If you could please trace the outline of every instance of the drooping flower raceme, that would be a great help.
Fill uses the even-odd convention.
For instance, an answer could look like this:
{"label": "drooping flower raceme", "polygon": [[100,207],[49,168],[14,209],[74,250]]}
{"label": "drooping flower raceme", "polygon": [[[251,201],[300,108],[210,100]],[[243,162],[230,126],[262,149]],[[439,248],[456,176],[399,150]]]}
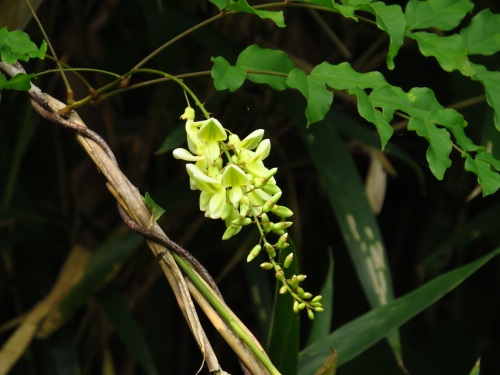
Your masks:
{"label": "drooping flower raceme", "polygon": [[[277,203],[282,194],[274,178],[277,168],[268,169],[263,162],[270,154],[271,146],[269,139],[263,139],[264,130],[260,129],[254,131],[242,140],[235,134],[229,134],[217,119],[211,118],[201,121],[195,121],[195,110],[188,106],[180,119],[186,120],[186,129],[188,149],[178,148],[173,151],[174,157],[189,162],[186,167],[190,180],[191,189],[201,191],[199,201],[200,210],[204,212],[206,217],[225,220],[226,229],[222,238],[226,240],[237,234],[245,226],[253,223],[257,225],[261,236],[259,243],[249,253],[247,261],[253,260],[264,247],[270,260],[261,264],[262,269],[275,269],[277,279],[282,283],[281,293],[290,292],[294,299],[294,312],[307,308],[309,318],[314,319],[314,312],[322,311],[321,296],[313,297],[310,293],[306,293],[298,284],[306,278],[302,274],[286,279],[281,265],[275,262],[276,252],[287,248],[287,228],[293,223],[286,220],[294,214],[290,209]],[[277,235],[279,240],[274,244],[270,244],[266,236],[270,233]],[[294,253],[290,253],[283,264],[284,269],[291,265]],[[272,222],[269,215],[279,218],[277,222]]]}

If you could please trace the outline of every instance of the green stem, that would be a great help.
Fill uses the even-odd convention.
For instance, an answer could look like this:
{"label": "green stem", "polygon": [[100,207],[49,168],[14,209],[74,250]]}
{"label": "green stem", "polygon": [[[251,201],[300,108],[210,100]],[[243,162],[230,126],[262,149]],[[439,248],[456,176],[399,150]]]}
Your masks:
{"label": "green stem", "polygon": [[245,343],[248,348],[263,365],[268,370],[271,375],[280,375],[280,373],[267,356],[261,351],[252,338],[248,336],[244,329],[240,325],[233,315],[219,300],[201,279],[199,275],[194,271],[189,263],[176,253],[171,253],[180,267],[185,273],[191,281],[205,298],[212,306],[235,334],[239,338]]}

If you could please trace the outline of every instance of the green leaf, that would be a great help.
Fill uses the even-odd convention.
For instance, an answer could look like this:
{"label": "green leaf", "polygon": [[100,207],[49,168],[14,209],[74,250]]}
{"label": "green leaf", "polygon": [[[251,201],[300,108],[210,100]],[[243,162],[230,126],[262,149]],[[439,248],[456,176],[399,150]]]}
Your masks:
{"label": "green leaf", "polygon": [[176,126],[168,135],[164,140],[162,144],[159,148],[155,153],[156,155],[160,155],[179,147],[186,142],[186,132],[184,127],[180,126]]}
{"label": "green leaf", "polygon": [[155,202],[149,194],[147,191],[145,194],[144,201],[146,205],[151,216],[150,224],[151,224],[158,221],[161,216],[167,211],[164,209]]}
{"label": "green leaf", "polygon": [[494,120],[496,128],[500,131],[500,72],[496,71],[488,71],[484,66],[477,64],[473,64],[474,69],[476,70],[476,74],[471,77],[473,80],[478,81],[484,86],[486,93],[486,98],[487,102],[494,110]]}
{"label": "green leaf", "polygon": [[330,348],[334,347],[337,352],[339,360],[339,366],[346,363],[386,336],[388,332],[398,328],[413,317],[433,304],[464,281],[475,272],[500,253],[500,247],[480,259],[458,268],[436,278],[404,296],[377,308],[352,321],[333,332],[327,338],[307,347],[300,353],[299,362],[299,374],[304,375],[313,375],[319,369],[330,354]]}
{"label": "green leaf", "polygon": [[[267,84],[276,90],[284,90],[288,88],[286,82],[287,76],[295,67],[284,51],[278,50],[266,49],[254,44],[248,47],[240,53],[236,63],[237,67],[247,72],[247,78],[256,83],[263,83]],[[263,73],[272,73],[270,74],[253,74],[248,71],[260,71]],[[275,75],[276,72],[280,75]]]}
{"label": "green leaf", "polygon": [[30,39],[28,34],[20,30],[16,30],[9,32],[6,27],[0,28],[0,59],[9,64],[13,64],[18,60],[27,61],[31,58],[36,58],[43,59],[45,56],[47,45],[45,41],[43,41],[39,49]]}
{"label": "green leaf", "polygon": [[97,297],[98,302],[105,313],[114,330],[123,342],[133,357],[140,363],[144,370],[149,375],[157,375],[158,373],[148,344],[142,331],[134,317],[124,297],[116,287],[106,287]]}
{"label": "green leaf", "polygon": [[450,167],[452,163],[449,157],[452,149],[452,144],[449,133],[445,129],[441,129],[431,122],[427,122],[419,118],[411,118],[408,124],[408,130],[416,131],[418,135],[428,140],[429,144],[426,154],[426,158],[429,164],[429,166],[436,179],[443,180],[445,171]]}
{"label": "green leaf", "polygon": [[328,251],[329,257],[329,265],[323,286],[319,294],[323,297],[321,301],[324,311],[316,314],[310,330],[306,346],[312,345],[315,342],[327,336],[331,329],[331,323],[333,311],[333,289],[334,263],[332,254]]}
{"label": "green leaf", "polygon": [[8,89],[21,91],[25,91],[29,90],[31,86],[30,81],[35,75],[33,74],[26,74],[20,73],[16,75],[9,80],[7,80],[6,76],[0,73],[0,90],[4,89]]}
{"label": "green leaf", "polygon": [[431,56],[436,58],[441,67],[446,71],[450,72],[458,69],[463,75],[468,76],[475,74],[475,71],[468,60],[466,47],[463,45],[462,39],[457,33],[450,36],[439,36],[433,33],[421,32],[411,33],[410,37],[417,41],[422,54],[427,57]]}
{"label": "green leaf", "polygon": [[405,14],[409,30],[429,28],[435,28],[446,31],[457,27],[466,15],[473,9],[474,5],[471,0],[432,0],[426,1],[414,0],[410,0],[407,5],[405,10]]}
{"label": "green leaf", "polygon": [[[305,134],[309,150],[314,163],[325,186],[334,213],[341,228],[343,237],[364,291],[371,306],[375,307],[386,304],[393,299],[392,281],[383,240],[376,219],[366,196],[365,190],[355,165],[332,124],[333,120],[311,128]],[[401,351],[398,331],[387,332],[388,339],[396,357],[400,360],[401,356]]]}
{"label": "green leaf", "polygon": [[69,292],[67,296],[61,303],[60,310],[63,317],[67,316],[82,306],[86,300],[96,293],[102,286],[109,282],[132,252],[138,248],[143,241],[143,238],[122,225],[118,229],[114,230],[96,250],[89,262],[82,278],[78,284]]}
{"label": "green leaf", "polygon": [[215,88],[220,91],[227,89],[231,92],[233,92],[240,88],[244,82],[246,78],[246,72],[239,67],[231,66],[229,62],[222,57],[212,57],[211,60],[214,64],[211,73],[214,83]]}
{"label": "green leaf", "polygon": [[384,116],[381,112],[374,108],[375,107],[370,98],[365,92],[359,88],[355,88],[349,91],[354,94],[358,97],[358,111],[360,115],[368,121],[374,124],[376,127],[380,137],[382,150],[384,149],[388,141],[392,136],[394,131],[388,120]]}
{"label": "green leaf", "polygon": [[490,9],[485,9],[473,17],[469,25],[460,31],[460,35],[469,55],[475,54],[492,55],[500,50],[500,14],[493,14]]}
{"label": "green leaf", "polygon": [[298,89],[307,100],[306,114],[307,122],[307,127],[311,124],[322,120],[329,110],[333,101],[333,92],[327,89],[324,81],[318,77],[309,75],[300,69],[296,68],[290,72],[286,82],[289,87],[292,88]]}
{"label": "green leaf", "polygon": [[474,160],[471,156],[466,156],[465,169],[471,172],[478,176],[478,182],[481,186],[483,191],[483,196],[491,195],[497,191],[500,187],[500,175],[497,170],[492,170],[492,165],[484,158],[479,157],[483,154],[479,154]]}
{"label": "green leaf", "polygon": [[[267,353],[274,364],[283,374],[297,374],[297,362],[300,340],[299,330],[300,326],[299,314],[293,313],[293,299],[288,292],[284,295],[279,294],[281,283],[277,282],[274,299],[274,306],[271,321],[271,326],[267,341]],[[294,259],[291,265],[285,271],[287,277],[299,273],[296,250],[293,242],[289,236],[288,241],[289,245],[285,251],[281,251],[278,262],[283,263],[287,255],[292,252],[294,253]]]}
{"label": "green leaf", "polygon": [[399,5],[388,5],[378,0],[377,2],[371,3],[364,7],[362,9],[371,11],[376,17],[376,21],[378,28],[388,33],[390,41],[388,55],[387,53],[386,61],[387,65],[390,70],[394,69],[394,59],[403,43],[407,26],[405,17],[401,8]]}
{"label": "green leaf", "polygon": [[282,11],[274,11],[262,10],[256,9],[250,6],[246,0],[210,0],[210,2],[217,6],[221,11],[228,10],[238,12],[246,13],[255,15],[263,19],[267,19],[272,21],[279,27],[286,27],[285,23],[283,13]]}
{"label": "green leaf", "polygon": [[378,72],[360,73],[355,71],[347,61],[338,65],[334,65],[324,62],[315,67],[311,72],[311,75],[323,80],[327,85],[335,89],[342,90],[349,90],[355,87],[365,89],[369,88],[372,89],[388,84],[382,74]]}

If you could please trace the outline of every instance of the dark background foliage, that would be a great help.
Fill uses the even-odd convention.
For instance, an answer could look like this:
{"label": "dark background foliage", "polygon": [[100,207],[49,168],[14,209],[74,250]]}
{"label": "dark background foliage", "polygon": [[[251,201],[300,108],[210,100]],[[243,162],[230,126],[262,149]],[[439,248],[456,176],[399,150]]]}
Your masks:
{"label": "dark background foliage", "polygon": [[[0,107],[0,299],[0,322],[5,322],[28,310],[49,292],[65,259],[75,243],[94,249],[121,223],[113,200],[98,172],[67,131],[41,120],[32,111],[24,93],[4,93]],[[165,138],[183,123],[178,119],[185,106],[183,91],[174,83],[163,83],[120,93],[78,110],[87,124],[106,138],[117,155],[122,170],[141,191],[148,191],[167,212],[160,222],[168,235],[188,248],[217,279],[230,307],[264,340],[266,333],[252,308],[251,279],[269,277],[269,291],[273,289],[272,278],[254,264],[245,265],[248,232],[222,243],[223,224],[204,218],[198,209],[198,193],[190,190],[183,164],[168,153],[156,155]],[[388,253],[396,296],[405,294],[439,274],[480,256],[498,245],[498,196],[465,200],[475,187],[474,177],[464,172],[460,154],[442,182],[434,179],[425,162],[426,144],[402,126],[390,142],[409,159],[389,158],[398,175],[389,177],[386,199],[379,220]],[[318,292],[324,280],[330,251],[335,258],[335,280],[333,326],[338,327],[370,309],[358,282],[329,203],[299,130],[305,126],[305,117],[291,118],[281,96],[301,106],[305,104],[296,93],[277,94],[268,88],[248,83],[236,93],[216,92],[208,74],[184,80],[225,127],[243,136],[257,128],[264,128],[274,147],[268,164],[279,167],[278,181],[284,190],[284,200],[295,213],[292,234],[300,255],[302,273],[308,274],[307,289]],[[285,50],[297,65],[306,70],[323,61],[334,63],[349,60],[358,71],[380,70],[389,82],[405,89],[424,86],[432,88],[444,106],[478,95],[480,87],[457,74],[443,72],[434,60],[421,56],[415,44],[407,43],[398,55],[394,72],[385,68],[386,36],[371,24],[349,20],[335,14],[319,14],[346,46],[353,56],[343,56],[309,10],[291,7],[285,11],[287,26],[284,30],[250,15],[229,15],[181,40],[160,54],[147,66],[176,74],[211,70],[210,57],[222,55],[233,63],[239,52],[250,44]],[[99,302],[116,290],[123,296],[144,332],[159,373],[195,374],[202,360],[155,259],[144,245],[134,251],[110,283],[73,315],[65,325],[48,339],[35,341],[26,356],[15,368],[13,374],[64,374],[100,372],[104,356],[110,355],[119,374],[141,374],[142,370],[115,333]],[[164,42],[218,12],[209,2],[196,0],[172,1],[150,0],[66,1],[46,0],[37,11],[60,58],[73,67],[88,67],[123,73]],[[494,261],[434,306],[401,328],[405,363],[411,374],[467,374],[478,356],[483,356],[482,374],[499,374],[499,263]],[[380,343],[337,371],[341,374],[401,374],[385,341]],[[468,134],[478,142],[492,126],[490,109],[483,102],[462,110],[469,123]],[[355,102],[346,95],[337,95],[333,109],[372,131],[357,115]],[[238,373],[234,357],[215,331],[208,328],[226,371]],[[40,76],[36,84],[63,101],[66,94],[58,74]],[[492,216],[479,227],[479,239],[467,245],[459,239],[447,247],[447,241],[467,232],[471,220]],[[341,133],[364,177],[370,158],[356,149],[355,140],[349,133]],[[101,74],[83,73],[96,89],[111,80]],[[76,100],[88,95],[88,89],[70,74]],[[37,72],[54,66],[51,62],[32,61],[26,68]],[[32,20],[25,29],[37,43],[43,38]],[[497,1],[476,1],[476,9],[488,7],[500,13]],[[301,319],[304,338],[310,325],[307,319]],[[1,332],[0,341],[5,341],[9,332]],[[134,77],[132,83],[151,77]]]}

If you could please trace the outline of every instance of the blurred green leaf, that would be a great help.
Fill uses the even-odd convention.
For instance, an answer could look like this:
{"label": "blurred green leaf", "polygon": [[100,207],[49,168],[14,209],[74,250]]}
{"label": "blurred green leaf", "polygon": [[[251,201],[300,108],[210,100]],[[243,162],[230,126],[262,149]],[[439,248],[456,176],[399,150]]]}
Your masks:
{"label": "blurred green leaf", "polygon": [[334,277],[334,261],[331,252],[328,252],[329,256],[329,265],[323,286],[319,294],[323,297],[321,301],[324,311],[316,314],[310,330],[306,346],[308,346],[328,335],[331,329],[331,325],[333,312],[333,303],[334,297],[333,293],[334,289],[333,287]]}
{"label": "blurred green leaf", "polygon": [[[364,291],[371,306],[375,307],[386,304],[393,299],[392,281],[383,240],[376,220],[368,200],[356,167],[332,124],[334,120],[329,119],[324,122],[315,126],[304,133],[310,153],[319,175],[324,183],[331,205],[341,229],[343,237]],[[397,359],[401,361],[401,351],[398,331],[387,332],[389,342]]]}
{"label": "blurred green leaf", "polygon": [[410,0],[407,5],[405,11],[405,15],[409,29],[414,30],[414,29],[435,28],[446,31],[457,27],[466,15],[473,9],[474,5],[471,0],[434,0],[430,1]]}
{"label": "blurred green leaf", "polygon": [[313,375],[322,365],[330,353],[330,349],[332,346],[336,349],[339,360],[339,366],[346,363],[383,338],[389,332],[397,328],[437,301],[460,284],[494,257],[500,254],[500,247],[477,260],[438,277],[404,296],[377,308],[350,322],[330,334],[328,338],[306,348],[300,353],[299,366],[300,375]]}
{"label": "blurred green leaf", "polygon": [[88,264],[85,273],[80,282],[73,288],[65,299],[61,303],[60,311],[63,316],[67,316],[82,306],[87,299],[93,295],[104,285],[109,282],[132,252],[137,249],[143,241],[141,237],[124,226],[120,226],[109,235],[96,250]]}
{"label": "blurred green leaf", "polygon": [[142,331],[132,313],[123,295],[114,287],[109,286],[97,295],[97,299],[101,307],[104,311],[109,321],[117,334],[123,342],[131,354],[139,363],[148,375],[157,375],[158,373],[152,356],[151,351]]}
{"label": "blurred green leaf", "polygon": [[[299,329],[300,325],[299,314],[293,312],[293,299],[288,292],[283,295],[279,294],[279,290],[282,284],[276,281],[276,287],[274,299],[274,305],[270,330],[268,331],[267,346],[266,350],[271,360],[281,373],[290,375],[297,374],[297,360],[299,351],[300,339],[300,334]],[[297,261],[298,258],[294,244],[290,237],[288,237],[289,246],[280,252],[278,262],[282,264],[287,255],[292,252],[294,253],[294,259],[290,267],[285,270],[286,278],[299,273]]]}
{"label": "blurred green leaf", "polygon": [[469,55],[479,54],[484,55],[492,55],[500,50],[500,14],[493,14],[490,9],[485,9],[474,16],[469,25],[460,31],[460,36]]}
{"label": "blurred green leaf", "polygon": [[176,126],[167,136],[164,140],[162,144],[155,153],[156,155],[160,155],[175,149],[186,143],[186,132],[184,126]]}

